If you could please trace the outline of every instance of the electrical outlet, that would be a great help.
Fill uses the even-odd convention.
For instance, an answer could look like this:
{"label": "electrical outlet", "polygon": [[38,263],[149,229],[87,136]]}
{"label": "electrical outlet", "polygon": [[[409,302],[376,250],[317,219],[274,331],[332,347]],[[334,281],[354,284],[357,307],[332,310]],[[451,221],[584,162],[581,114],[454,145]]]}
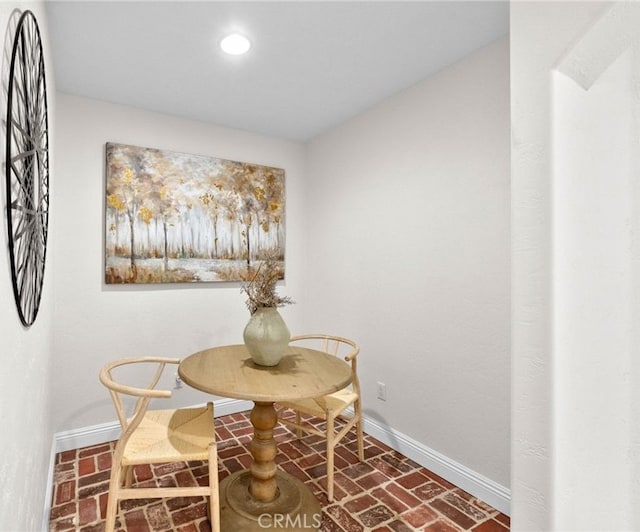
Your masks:
{"label": "electrical outlet", "polygon": [[183,382],[178,373],[176,373],[175,376],[175,382],[174,389],[181,389],[183,386]]}
{"label": "electrical outlet", "polygon": [[379,400],[386,401],[387,399],[386,384],[382,382],[377,382],[377,397]]}

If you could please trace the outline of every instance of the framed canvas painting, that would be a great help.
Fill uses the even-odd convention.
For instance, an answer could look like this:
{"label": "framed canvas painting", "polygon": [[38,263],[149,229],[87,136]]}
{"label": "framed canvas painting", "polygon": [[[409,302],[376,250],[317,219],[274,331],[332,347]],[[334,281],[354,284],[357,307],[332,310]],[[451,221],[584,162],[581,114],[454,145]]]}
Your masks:
{"label": "framed canvas painting", "polygon": [[257,264],[268,256],[277,256],[282,262],[282,276],[284,276],[285,226],[285,174],[284,169],[223,159],[113,143],[106,143],[105,282],[109,284],[134,283],[180,283],[248,280]]}

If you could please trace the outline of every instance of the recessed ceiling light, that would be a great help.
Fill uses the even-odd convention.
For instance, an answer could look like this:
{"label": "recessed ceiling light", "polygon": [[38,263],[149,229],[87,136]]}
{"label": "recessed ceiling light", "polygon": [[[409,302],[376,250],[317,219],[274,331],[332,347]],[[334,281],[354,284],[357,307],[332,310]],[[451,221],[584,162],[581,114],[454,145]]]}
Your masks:
{"label": "recessed ceiling light", "polygon": [[233,33],[224,38],[220,43],[220,46],[223,51],[231,55],[241,55],[245,53],[250,49],[251,45],[250,41],[242,35],[237,33]]}

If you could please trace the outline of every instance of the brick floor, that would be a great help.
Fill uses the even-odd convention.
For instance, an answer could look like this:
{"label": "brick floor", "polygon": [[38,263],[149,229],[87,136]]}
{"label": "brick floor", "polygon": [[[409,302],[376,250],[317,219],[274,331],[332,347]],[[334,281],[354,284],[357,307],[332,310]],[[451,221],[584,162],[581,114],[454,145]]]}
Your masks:
{"label": "brick floor", "polygon": [[[459,532],[465,530],[476,532],[504,532],[509,530],[509,518],[370,436],[365,435],[365,463],[357,462],[355,434],[347,436],[336,450],[335,501],[329,504],[325,494],[326,480],[322,439],[308,435],[299,441],[286,427],[280,426],[276,430],[278,449],[277,463],[280,468],[304,482],[319,499],[323,511],[322,532],[389,532],[424,531]],[[103,531],[113,442],[60,453],[56,458],[50,531],[79,530],[83,532]],[[116,528],[119,532],[166,531],[191,532],[210,532],[206,500],[200,497],[136,500],[121,501]],[[247,412],[216,418],[219,455],[219,481],[234,472],[248,467],[251,461],[249,447],[252,431]],[[135,468],[135,482],[167,485],[180,485],[207,482],[207,465],[199,462],[153,466],[139,466]]]}

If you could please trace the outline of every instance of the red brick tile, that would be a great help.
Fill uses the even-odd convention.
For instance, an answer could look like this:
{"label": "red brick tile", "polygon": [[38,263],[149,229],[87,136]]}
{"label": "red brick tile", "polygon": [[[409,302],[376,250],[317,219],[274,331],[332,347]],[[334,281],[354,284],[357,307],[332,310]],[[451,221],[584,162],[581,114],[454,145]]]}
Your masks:
{"label": "red brick tile", "polygon": [[401,513],[408,509],[409,507],[400,501],[387,491],[389,484],[383,488],[378,488],[373,490],[370,494],[375,497],[387,507],[396,513]]}
{"label": "red brick tile", "polygon": [[342,446],[337,446],[334,452],[334,456],[337,458],[338,457],[343,458],[346,464],[355,464],[359,463],[359,459],[357,455],[346,448]]}
{"label": "red brick tile", "polygon": [[186,469],[186,464],[183,462],[176,462],[174,463],[170,463],[164,464],[157,466],[153,466],[152,468],[154,475],[158,477],[176,472],[182,470]]}
{"label": "red brick tile", "polygon": [[182,487],[197,486],[198,484],[189,470],[180,471],[175,474],[175,477],[177,485]]}
{"label": "red brick tile", "polygon": [[78,479],[78,487],[82,487],[89,486],[103,482],[107,481],[108,483],[110,476],[110,471],[104,471],[90,475],[85,476]]}
{"label": "red brick tile", "polygon": [[509,530],[509,529],[498,522],[498,521],[491,519],[491,520],[483,522],[472,529],[473,532],[505,532]]}
{"label": "red brick tile", "polygon": [[471,502],[471,503],[474,501],[475,497],[467,492],[461,489],[456,487],[450,491],[466,501]]}
{"label": "red brick tile", "polygon": [[217,427],[216,430],[216,437],[217,441],[222,441],[230,439],[234,438],[233,437],[232,433],[225,427]]}
{"label": "red brick tile", "polygon": [[385,454],[380,457],[375,457],[369,461],[370,465],[377,469],[387,477],[392,478],[397,477],[402,475],[402,472],[392,465],[390,464],[388,460],[384,460]]}
{"label": "red brick tile", "polygon": [[308,481],[310,478],[308,474],[301,469],[296,463],[289,461],[290,462],[285,462],[281,464],[281,469],[285,471],[303,482]]}
{"label": "red brick tile", "polygon": [[56,506],[51,509],[50,518],[52,520],[54,520],[71,515],[76,513],[76,507],[75,503],[71,502],[60,506]]}
{"label": "red brick tile", "polygon": [[308,455],[314,452],[304,441],[295,439],[293,439],[289,442],[292,447],[293,447],[299,450],[303,457],[304,456]]}
{"label": "red brick tile", "polygon": [[410,465],[405,461],[396,453],[391,453],[387,454],[383,454],[380,458],[391,466],[399,472],[402,473],[407,473],[413,471],[414,467]]}
{"label": "red brick tile", "polygon": [[75,480],[70,480],[59,484],[59,485],[56,491],[55,500],[55,505],[60,505],[69,502],[75,498],[75,493],[76,485]]}
{"label": "red brick tile", "polygon": [[473,519],[477,522],[485,520],[487,516],[484,512],[469,502],[452,492],[448,492],[441,497],[447,502]]}
{"label": "red brick tile", "polygon": [[428,501],[440,495],[447,490],[439,484],[432,481],[418,487],[411,491],[416,497],[422,501]]}
{"label": "red brick tile", "polygon": [[429,478],[420,471],[414,471],[396,479],[396,482],[406,489],[412,489],[425,483],[429,481]]}
{"label": "red brick tile", "polygon": [[438,475],[424,468],[423,472],[430,478],[448,490],[454,489],[457,487],[456,486],[447,481]]}
{"label": "red brick tile", "polygon": [[402,515],[402,519],[416,529],[420,528],[428,523],[432,522],[438,518],[438,513],[426,505],[422,505],[409,510]]}
{"label": "red brick tile", "polygon": [[436,499],[429,503],[431,507],[435,509],[452,521],[463,528],[468,529],[477,523],[473,519],[463,513],[459,510],[448,503],[441,499]]}
{"label": "red brick tile", "polygon": [[93,485],[85,488],[78,489],[78,498],[81,499],[93,496],[99,495],[99,494],[108,492],[109,484],[107,481],[102,483]]}
{"label": "red brick tile", "polygon": [[72,465],[71,469],[57,470],[58,466],[56,466],[56,470],[54,473],[53,481],[56,486],[60,483],[73,480],[77,480],[77,475],[75,469],[75,464],[62,464],[65,465]]}
{"label": "red brick tile", "polygon": [[196,519],[202,518],[207,516],[207,511],[208,504],[203,502],[197,505],[194,505],[182,510],[172,513],[171,515],[174,525],[178,526],[189,522]]}
{"label": "red brick tile", "polygon": [[222,463],[222,464],[230,473],[234,473],[241,470],[245,469],[241,463],[237,460],[237,459],[233,458],[232,459],[228,459],[223,462]]}
{"label": "red brick tile", "polygon": [[343,532],[343,528],[339,525],[331,518],[325,513],[324,513],[322,517],[321,530],[323,532]]}
{"label": "red brick tile", "polygon": [[305,471],[309,476],[310,478],[315,479],[321,479],[326,476],[326,464],[322,463],[312,467],[305,469]]}
{"label": "red brick tile", "polygon": [[177,532],[198,532],[198,527],[193,523],[189,523],[189,524],[182,526],[177,529]]}
{"label": "red brick tile", "polygon": [[[469,519],[478,532],[503,532],[509,528],[509,518],[484,503],[365,434],[365,462],[358,462],[355,430],[348,433],[335,450],[335,502],[330,504],[327,498],[325,441],[313,435],[299,442],[291,431],[279,425],[274,433],[278,443],[277,467],[305,482],[324,509],[322,532],[362,532],[366,529],[381,532],[407,532],[411,530],[425,530],[447,532],[464,530],[460,522]],[[50,531],[104,532],[104,517],[107,501],[108,480],[113,446],[112,442],[61,454],[56,457]],[[207,517],[207,499],[202,497],[134,500],[121,501],[117,525],[118,532],[138,532],[150,530],[177,530],[181,532],[212,532]],[[249,467],[252,459],[249,451],[253,430],[245,413],[216,419],[220,459],[218,476],[221,481],[231,472]],[[207,485],[208,467],[205,461],[186,463],[135,467],[135,481],[137,486]]]}
{"label": "red brick tile", "polygon": [[378,456],[384,453],[382,449],[375,445],[368,445],[370,446],[365,446],[364,451],[365,460]]}
{"label": "red brick tile", "polygon": [[112,452],[104,453],[96,456],[97,467],[100,471],[111,468],[112,460]]}
{"label": "red brick tile", "polygon": [[105,519],[106,517],[106,510],[108,502],[108,492],[106,493],[100,494],[98,499],[98,503],[100,515],[100,519]]}
{"label": "red brick tile", "polygon": [[196,466],[191,469],[192,474],[197,478],[207,476],[208,478],[208,464],[206,464],[202,465]]}
{"label": "red brick tile", "polygon": [[243,448],[236,445],[230,446],[218,452],[218,458],[221,459],[229,458],[245,452]]}
{"label": "red brick tile", "polygon": [[359,462],[346,468],[342,472],[343,474],[355,480],[360,478],[376,470],[370,465],[365,462]]}
{"label": "red brick tile", "polygon": [[341,456],[337,453],[335,453],[334,456],[334,468],[340,470],[344,469],[345,468],[354,463],[357,463],[357,459],[355,460],[350,461],[346,460]]}
{"label": "red brick tile", "polygon": [[[148,499],[127,499],[119,501],[119,506],[122,512],[127,512],[138,509],[158,501],[155,499]],[[135,514],[130,518],[135,518],[137,514],[133,513]]]}
{"label": "red brick tile", "polygon": [[376,471],[357,480],[356,483],[363,487],[366,490],[370,489],[374,487],[379,486],[389,481],[389,477],[378,471]]}
{"label": "red brick tile", "polygon": [[99,524],[95,524],[84,526],[78,529],[81,532],[104,532],[105,527],[103,523],[97,523]]}
{"label": "red brick tile", "polygon": [[360,496],[345,503],[343,506],[347,511],[353,514],[359,513],[379,503],[380,502],[369,494],[364,494]]}
{"label": "red brick tile", "polygon": [[248,469],[253,461],[253,457],[248,454],[244,454],[237,457],[237,459],[243,467]]}
{"label": "red brick tile", "polygon": [[336,530],[347,532],[362,532],[364,527],[346,511],[342,507],[333,505],[326,508],[326,512],[335,522],[340,527]]}
{"label": "red brick tile", "polygon": [[510,526],[510,516],[509,518],[506,514],[499,513],[493,518],[495,519],[502,524],[509,528]]}
{"label": "red brick tile", "polygon": [[371,528],[381,524],[393,518],[395,514],[390,509],[383,505],[379,505],[365,511],[358,515],[358,520],[366,527]]}
{"label": "red brick tile", "polygon": [[148,506],[145,510],[148,523],[152,530],[166,530],[172,528],[172,524],[168,514],[162,502]]}
{"label": "red brick tile", "polygon": [[60,532],[68,530],[75,530],[76,528],[75,521],[75,517],[71,517],[59,520],[50,522],[49,532]]}
{"label": "red brick tile", "polygon": [[93,474],[96,470],[95,464],[95,460],[94,456],[90,456],[80,459],[78,462],[78,475],[82,477]]}
{"label": "red brick tile", "polygon": [[103,444],[97,446],[89,447],[79,450],[78,455],[79,458],[87,457],[92,456],[106,452],[110,452],[112,447],[108,444]]}
{"label": "red brick tile", "polygon": [[177,532],[198,532],[198,529],[194,523],[189,523],[189,524],[182,526],[177,529]]}
{"label": "red brick tile", "polygon": [[421,504],[420,500],[394,481],[388,484],[385,489],[399,500],[403,502],[406,506],[411,507],[415,507]]}
{"label": "red brick tile", "polygon": [[463,529],[454,525],[451,523],[441,519],[435,522],[430,524],[423,528],[423,532],[461,532]]}
{"label": "red brick tile", "polygon": [[150,528],[147,522],[143,510],[134,510],[136,511],[129,512],[124,515],[125,519],[126,527],[127,532],[151,532]]}
{"label": "red brick tile", "polygon": [[370,437],[368,437],[368,439],[373,447],[375,447],[385,453],[392,451],[393,449],[387,445],[381,442]]}
{"label": "red brick tile", "polygon": [[294,460],[302,457],[304,455],[300,451],[298,447],[294,446],[291,442],[283,442],[278,445],[278,451],[280,455],[286,455],[289,459]]}
{"label": "red brick tile", "polygon": [[303,469],[308,469],[308,468],[320,465],[326,465],[326,458],[318,453],[314,453],[309,455],[308,455],[301,459],[297,461],[298,465]]}
{"label": "red brick tile", "polygon": [[470,502],[475,506],[482,510],[485,514],[489,515],[493,515],[497,514],[497,511],[487,503],[473,496]]}
{"label": "red brick tile", "polygon": [[143,465],[138,465],[134,466],[134,476],[137,482],[142,482],[153,478],[153,473],[150,465],[145,464],[141,464]]}
{"label": "red brick tile", "polygon": [[250,426],[246,427],[238,428],[234,429],[230,429],[232,433],[235,438],[240,438],[243,436],[249,436],[253,435],[253,428]]}
{"label": "red brick tile", "polygon": [[98,516],[97,502],[95,498],[81,499],[78,504],[79,525],[83,525],[87,524],[96,520]]}
{"label": "red brick tile", "polygon": [[59,464],[67,462],[71,462],[75,460],[76,456],[77,450],[68,450],[70,451],[65,451],[58,454],[57,457],[57,463]]}
{"label": "red brick tile", "polygon": [[387,525],[389,529],[395,532],[411,532],[415,531],[415,529],[404,522],[399,520],[394,520],[396,521],[393,521]]}
{"label": "red brick tile", "polygon": [[166,500],[166,504],[170,512],[173,512],[180,509],[185,508],[193,504],[198,503],[202,501],[202,497],[174,497]]}
{"label": "red brick tile", "polygon": [[334,475],[334,482],[335,486],[339,486],[346,494],[351,495],[357,495],[362,493],[363,491],[361,487],[340,472],[336,472]]}

